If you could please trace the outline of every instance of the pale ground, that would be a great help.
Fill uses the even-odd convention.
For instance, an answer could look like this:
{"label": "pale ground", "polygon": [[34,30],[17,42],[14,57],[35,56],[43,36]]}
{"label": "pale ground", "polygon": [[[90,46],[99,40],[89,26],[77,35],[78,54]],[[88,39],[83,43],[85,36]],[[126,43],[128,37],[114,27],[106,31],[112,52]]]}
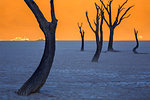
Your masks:
{"label": "pale ground", "polygon": [[[31,96],[18,96],[13,92],[20,88],[22,84],[26,81],[35,70],[39,63],[43,52],[44,42],[37,41],[39,42],[0,42],[0,100],[150,100],[150,54],[133,54],[131,50],[135,46],[135,42],[115,42],[114,47],[118,50],[122,51],[114,53],[110,52],[105,53],[107,45],[106,41],[104,44],[104,48],[98,63],[91,63],[91,60],[95,51],[95,42],[85,42],[85,52],[80,52],[80,42],[57,42],[57,47],[55,59],[51,72],[46,83],[42,89],[40,93],[29,95]],[[137,50],[140,52],[145,52],[150,53],[150,42],[140,42],[140,48]]]}

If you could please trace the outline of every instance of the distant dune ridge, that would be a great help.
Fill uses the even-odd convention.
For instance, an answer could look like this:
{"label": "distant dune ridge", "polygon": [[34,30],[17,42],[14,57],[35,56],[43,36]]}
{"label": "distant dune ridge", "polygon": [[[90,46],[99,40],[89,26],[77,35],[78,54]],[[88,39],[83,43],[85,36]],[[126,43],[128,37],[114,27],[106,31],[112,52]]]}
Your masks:
{"label": "distant dune ridge", "polygon": [[[10,40],[11,41],[33,41],[26,37],[16,37]],[[34,41],[41,41],[45,41],[45,38],[40,37],[39,39],[35,40]]]}
{"label": "distant dune ridge", "polygon": [[31,39],[24,37],[16,37],[13,39],[10,40],[12,41],[29,41]]}

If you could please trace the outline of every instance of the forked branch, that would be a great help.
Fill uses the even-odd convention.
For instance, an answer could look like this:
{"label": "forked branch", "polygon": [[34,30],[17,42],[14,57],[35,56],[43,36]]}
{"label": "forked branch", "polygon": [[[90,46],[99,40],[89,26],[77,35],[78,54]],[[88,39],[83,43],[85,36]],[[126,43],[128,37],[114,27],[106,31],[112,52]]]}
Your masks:
{"label": "forked branch", "polygon": [[36,70],[32,75],[21,87],[16,93],[19,95],[27,96],[33,93],[39,92],[42,87],[45,83],[50,72],[51,66],[52,68],[53,61],[55,54],[55,35],[57,24],[57,20],[55,16],[54,9],[53,0],[50,1],[51,6],[51,10],[52,22],[48,22],[45,18],[40,10],[36,4],[33,0],[24,0],[25,2],[31,10],[35,16],[39,24],[39,25],[45,36],[45,46],[43,55],[39,65]]}
{"label": "forked branch", "polygon": [[124,13],[121,17],[118,23],[116,24],[119,25],[123,19],[127,18],[132,14],[129,14],[129,15],[125,17],[125,16],[129,10],[133,7],[135,6],[130,6]]}
{"label": "forked branch", "polygon": [[51,7],[51,11],[52,23],[55,22],[57,22],[56,16],[55,15],[54,4],[53,0],[50,0]]}
{"label": "forked branch", "polygon": [[108,4],[106,8],[106,6],[102,0],[100,0],[100,1],[104,7],[108,14],[110,13],[108,9]]}
{"label": "forked branch", "polygon": [[83,24],[82,22],[80,26],[78,22],[78,27],[80,31],[81,37],[84,37],[84,30],[82,30],[82,26]]}

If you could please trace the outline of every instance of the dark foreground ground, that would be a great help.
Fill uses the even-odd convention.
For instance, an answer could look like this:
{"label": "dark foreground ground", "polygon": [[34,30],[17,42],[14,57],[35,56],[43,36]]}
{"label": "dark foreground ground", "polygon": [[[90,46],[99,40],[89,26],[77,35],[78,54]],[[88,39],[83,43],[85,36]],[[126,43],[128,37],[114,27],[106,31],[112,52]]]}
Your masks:
{"label": "dark foreground ground", "polygon": [[[51,72],[48,79],[46,83],[39,93],[34,94],[27,97],[23,96],[18,96],[13,92],[19,89],[24,82],[28,79],[35,70],[39,63],[43,52],[44,42],[38,42],[0,42],[0,100],[150,100],[150,54],[133,54],[131,50],[135,46],[135,42],[115,42],[115,48],[122,51],[114,53],[110,52],[105,53],[106,48],[107,44],[105,41],[104,48],[98,63],[92,63],[90,62],[93,56],[95,49],[95,42],[86,42],[85,48],[85,52],[80,52],[80,42],[67,41],[69,42],[61,41],[57,42],[57,47],[55,59]],[[150,53],[150,42],[140,42],[141,44],[138,50],[140,52],[145,52]]]}

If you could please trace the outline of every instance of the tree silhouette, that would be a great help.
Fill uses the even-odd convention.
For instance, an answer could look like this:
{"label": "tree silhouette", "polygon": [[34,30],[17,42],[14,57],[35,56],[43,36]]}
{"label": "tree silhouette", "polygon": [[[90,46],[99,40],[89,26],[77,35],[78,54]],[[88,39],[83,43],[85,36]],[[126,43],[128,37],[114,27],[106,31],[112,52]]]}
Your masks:
{"label": "tree silhouette", "polygon": [[123,9],[124,5],[129,1],[127,0],[121,5],[119,5],[117,14],[116,18],[114,22],[112,22],[112,4],[113,0],[109,0],[108,5],[107,3],[107,7],[106,4],[104,4],[103,0],[100,0],[101,3],[105,9],[109,17],[109,21],[108,22],[104,16],[104,19],[105,21],[110,30],[110,34],[108,46],[108,51],[117,51],[113,49],[113,42],[114,30],[122,21],[123,20],[129,17],[131,15],[130,13],[127,17],[126,15],[128,12],[133,6],[128,7],[125,11],[121,16],[122,17],[119,17],[121,13],[125,8],[124,7]]}
{"label": "tree silhouette", "polygon": [[36,4],[33,0],[24,0],[25,2],[33,13],[37,20],[39,24],[39,26],[43,32],[45,36],[46,40],[45,41],[45,46],[44,53],[42,57],[41,61],[38,67],[31,77],[27,80],[24,84],[17,92],[18,95],[30,95],[32,93],[39,92],[41,87],[43,86],[46,81],[47,78],[49,74],[50,70],[52,66],[53,61],[55,53],[55,33],[57,25],[57,20],[55,16],[54,5],[53,0],[50,0],[51,8],[51,15],[52,21],[50,22],[47,21],[40,10]]}
{"label": "tree silhouette", "polygon": [[78,22],[78,27],[80,31],[82,41],[81,50],[82,51],[84,51],[84,35],[85,33],[83,29],[82,31],[82,27],[83,23],[82,22],[80,26]]}
{"label": "tree silhouette", "polygon": [[[99,57],[102,49],[103,41],[103,32],[102,28],[104,17],[104,13],[102,8],[100,8],[95,2],[95,6],[97,11],[96,18],[96,22],[94,22],[94,23],[96,27],[96,29],[94,30],[89,20],[88,13],[86,10],[86,17],[90,27],[95,34],[96,39],[96,43],[97,47],[96,51],[92,60],[92,62],[98,62]],[[99,23],[100,18],[101,16],[101,23],[100,21]],[[99,33],[100,31],[100,36],[99,37]],[[98,24],[100,23],[100,25]],[[100,30],[99,29],[100,26]]]}
{"label": "tree silhouette", "polygon": [[135,28],[134,31],[134,32],[136,40],[137,45],[133,48],[133,52],[136,54],[139,53],[135,50],[139,47],[139,43],[138,38],[137,36],[138,32]]}

